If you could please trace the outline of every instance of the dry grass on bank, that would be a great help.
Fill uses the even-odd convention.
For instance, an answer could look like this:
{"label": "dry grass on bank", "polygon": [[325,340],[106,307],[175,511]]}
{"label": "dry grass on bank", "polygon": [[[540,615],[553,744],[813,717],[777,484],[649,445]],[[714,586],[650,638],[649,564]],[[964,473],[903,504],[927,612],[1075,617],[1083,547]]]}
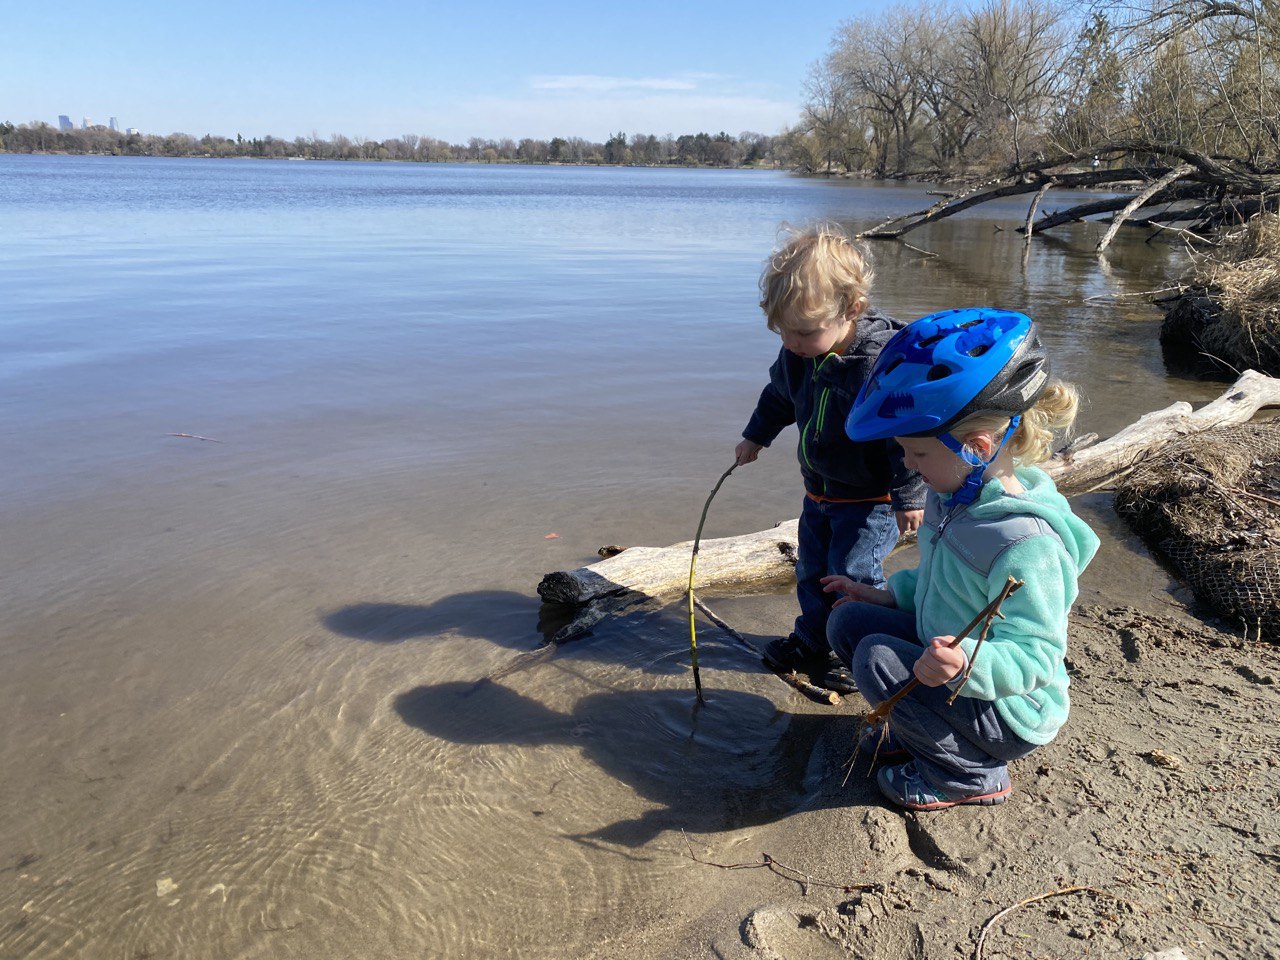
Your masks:
{"label": "dry grass on bank", "polygon": [[1187,280],[1189,286],[1202,289],[1220,306],[1220,321],[1205,328],[1201,335],[1201,348],[1241,369],[1247,366],[1270,372],[1280,368],[1280,215],[1264,214],[1254,218],[1240,230],[1227,236],[1220,247],[1193,268]]}

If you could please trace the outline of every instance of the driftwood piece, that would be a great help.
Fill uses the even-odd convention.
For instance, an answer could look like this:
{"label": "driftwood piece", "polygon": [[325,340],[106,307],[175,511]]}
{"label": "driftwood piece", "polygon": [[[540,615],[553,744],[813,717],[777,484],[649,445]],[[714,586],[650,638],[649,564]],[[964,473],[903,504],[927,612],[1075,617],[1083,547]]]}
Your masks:
{"label": "driftwood piece", "polygon": [[[1148,414],[1109,439],[1081,448],[1077,443],[1045,466],[1063,494],[1078,494],[1098,489],[1132,469],[1150,452],[1181,436],[1247,422],[1260,410],[1280,407],[1280,380],[1247,370],[1222,396],[1194,412],[1190,404],[1181,402]],[[691,541],[663,548],[633,547],[615,556],[579,569],[547,574],[536,589],[544,601],[580,605],[633,593],[661,600],[680,596],[687,588]],[[735,537],[703,541],[699,555],[697,588],[760,586],[793,578],[797,544],[797,521],[793,520],[767,530]],[[609,613],[610,604],[598,615],[590,608],[563,633],[577,636]]]}
{"label": "driftwood piece", "polygon": [[1260,410],[1280,407],[1280,380],[1249,369],[1223,395],[1198,410],[1193,410],[1190,404],[1181,402],[1148,414],[1108,439],[1062,458],[1055,458],[1045,468],[1063,493],[1076,494],[1099,488],[1129,471],[1150,452],[1179,437],[1247,422]]}
{"label": "driftwood piece", "polygon": [[[577,570],[549,573],[536,588],[543,601],[573,604],[581,604],[624,591],[632,591],[656,598],[681,595],[687,588],[689,560],[693,542],[689,541],[663,548],[632,547],[617,555]],[[707,540],[701,544],[697,570],[699,588],[746,584],[763,584],[792,577],[796,560],[797,520],[791,520],[771,529],[740,536]]]}

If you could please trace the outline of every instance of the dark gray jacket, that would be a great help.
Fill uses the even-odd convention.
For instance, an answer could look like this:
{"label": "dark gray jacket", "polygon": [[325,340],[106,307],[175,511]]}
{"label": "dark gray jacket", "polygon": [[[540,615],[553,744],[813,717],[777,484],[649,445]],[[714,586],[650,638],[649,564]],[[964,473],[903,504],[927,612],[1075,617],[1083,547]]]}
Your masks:
{"label": "dark gray jacket", "polygon": [[859,321],[854,341],[844,353],[815,359],[802,358],[783,348],[770,370],[770,379],[742,436],[767,448],[784,428],[794,422],[800,426],[798,455],[807,492],[838,499],[868,499],[890,495],[895,511],[923,509],[926,489],[919,475],[904,468],[902,448],[892,440],[853,443],[844,432],[845,420],[882,347],[903,324],[870,308]]}

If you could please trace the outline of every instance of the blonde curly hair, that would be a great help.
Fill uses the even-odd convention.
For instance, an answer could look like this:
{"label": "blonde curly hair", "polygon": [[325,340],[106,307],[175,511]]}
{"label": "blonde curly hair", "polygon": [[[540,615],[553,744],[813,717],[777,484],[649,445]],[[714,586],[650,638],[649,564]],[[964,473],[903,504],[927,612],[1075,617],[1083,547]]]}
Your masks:
{"label": "blonde curly hair", "polygon": [[[1033,406],[1024,412],[1018,427],[1006,446],[1011,452],[1015,461],[1023,465],[1036,465],[1052,458],[1055,432],[1069,433],[1079,409],[1079,394],[1074,386],[1052,378],[1043,393]],[[1001,415],[980,412],[967,418],[949,431],[953,436],[961,438],[975,431],[988,431],[999,436],[1008,426],[1011,418]]]}
{"label": "blonde curly hair", "polygon": [[761,298],[760,305],[766,315],[768,328],[778,334],[800,323],[830,326],[840,323],[852,309],[864,309],[874,276],[869,251],[837,223],[822,221],[803,227],[784,226],[781,242],[766,262],[760,280]]}

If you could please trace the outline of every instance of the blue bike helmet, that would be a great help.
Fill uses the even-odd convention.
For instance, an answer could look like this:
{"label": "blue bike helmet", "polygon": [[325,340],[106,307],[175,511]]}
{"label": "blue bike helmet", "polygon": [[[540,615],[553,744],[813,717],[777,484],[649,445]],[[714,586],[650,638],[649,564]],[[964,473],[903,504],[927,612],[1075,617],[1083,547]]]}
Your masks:
{"label": "blue bike helmet", "polygon": [[1016,429],[1021,413],[1032,406],[1048,385],[1049,363],[1033,321],[1021,313],[985,307],[943,311],[919,319],[897,333],[883,348],[847,419],[846,432],[855,442],[902,436],[935,436],[975,468],[961,494],[976,497],[987,464],[963,447],[948,431],[956,424],[978,412],[1000,413],[1012,418],[1000,448]]}

